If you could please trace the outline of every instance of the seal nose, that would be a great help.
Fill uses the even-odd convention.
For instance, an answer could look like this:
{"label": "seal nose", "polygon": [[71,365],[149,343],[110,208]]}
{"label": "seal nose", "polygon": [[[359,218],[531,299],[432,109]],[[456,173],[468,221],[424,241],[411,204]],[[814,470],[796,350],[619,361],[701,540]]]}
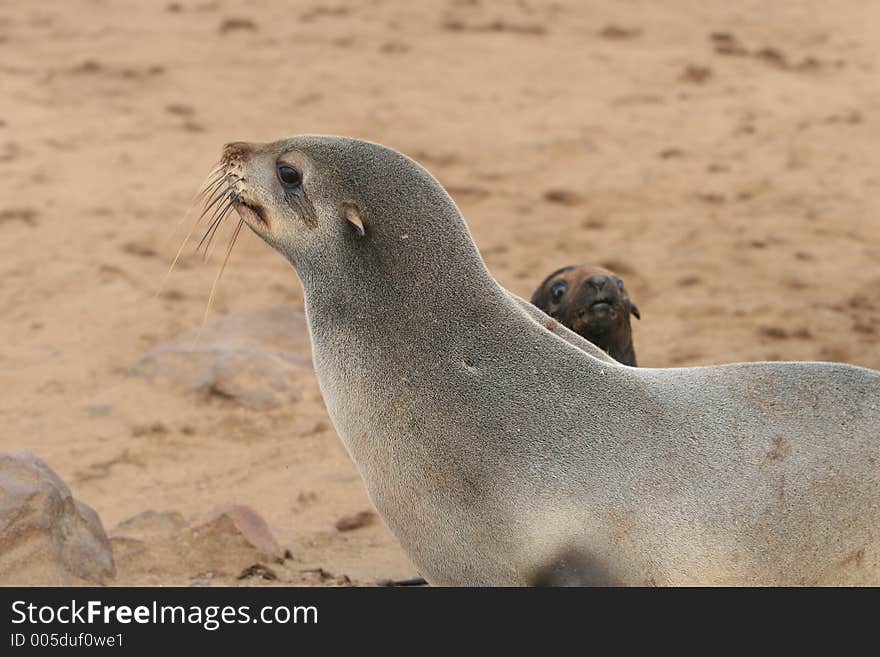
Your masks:
{"label": "seal nose", "polygon": [[587,280],[597,291],[601,291],[607,285],[609,281],[609,277],[605,275],[600,274],[591,275]]}
{"label": "seal nose", "polygon": [[252,152],[251,145],[246,142],[237,141],[225,144],[223,150],[223,159],[227,161],[234,158],[244,159]]}

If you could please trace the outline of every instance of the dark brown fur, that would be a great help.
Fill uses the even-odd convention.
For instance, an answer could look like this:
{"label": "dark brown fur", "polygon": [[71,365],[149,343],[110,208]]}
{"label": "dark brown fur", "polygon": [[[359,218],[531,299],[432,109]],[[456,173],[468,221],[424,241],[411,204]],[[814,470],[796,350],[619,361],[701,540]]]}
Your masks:
{"label": "dark brown fur", "polygon": [[589,265],[563,267],[549,275],[532,295],[531,303],[567,327],[607,352],[611,357],[625,365],[638,366],[632,340],[630,314],[640,319],[640,313],[637,307],[630,299],[620,277],[605,268]]}

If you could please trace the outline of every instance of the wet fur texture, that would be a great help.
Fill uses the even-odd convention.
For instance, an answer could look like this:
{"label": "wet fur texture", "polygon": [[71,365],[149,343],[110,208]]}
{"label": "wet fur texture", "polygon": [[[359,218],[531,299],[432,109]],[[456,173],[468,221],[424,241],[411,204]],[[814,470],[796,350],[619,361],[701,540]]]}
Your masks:
{"label": "wet fur texture", "polygon": [[[295,266],[303,285],[316,371],[332,422],[360,471],[376,508],[420,571],[431,583],[453,585],[512,585],[571,581],[608,584],[880,584],[880,373],[839,363],[753,363],[682,369],[637,369],[616,364],[605,354],[499,286],[487,270],[453,201],[426,170],[401,154],[379,145],[346,138],[306,136],[258,146],[240,165],[242,196],[261,206],[269,220],[265,227],[245,208],[241,217]],[[316,211],[317,225],[311,227],[279,190],[273,167],[282,160],[302,168],[304,192]],[[364,230],[362,235],[344,216],[348,207],[358,207]]]}

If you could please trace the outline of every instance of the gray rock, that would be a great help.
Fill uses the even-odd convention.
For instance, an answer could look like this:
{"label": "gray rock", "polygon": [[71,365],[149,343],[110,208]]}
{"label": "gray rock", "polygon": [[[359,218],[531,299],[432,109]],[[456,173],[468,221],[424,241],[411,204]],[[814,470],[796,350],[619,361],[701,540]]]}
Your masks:
{"label": "gray rock", "polygon": [[0,583],[9,586],[53,586],[90,583],[104,584],[116,575],[110,543],[97,513],[86,505],[74,499],[68,487],[44,462],[29,451],[14,453],[0,453]]}
{"label": "gray rock", "polygon": [[256,550],[262,558],[280,561],[284,560],[284,551],[277,542],[267,523],[256,511],[246,505],[230,504],[214,514],[206,521],[193,528],[193,534],[199,542],[211,545],[220,545],[243,542]]}
{"label": "gray rock", "polygon": [[269,308],[232,313],[201,329],[194,329],[149,351],[140,358],[132,370],[135,375],[181,388],[202,396],[231,400],[247,407],[266,408],[278,406],[301,398],[303,376],[311,376],[310,346],[307,326],[303,312],[283,305]]}
{"label": "gray rock", "polygon": [[201,519],[188,523],[179,512],[171,511],[146,511],[119,524],[112,533],[112,542],[120,580],[149,585],[187,584],[204,586],[218,583],[233,584],[244,570],[260,562],[282,563],[286,555],[263,518],[250,507],[238,504],[229,504]]}

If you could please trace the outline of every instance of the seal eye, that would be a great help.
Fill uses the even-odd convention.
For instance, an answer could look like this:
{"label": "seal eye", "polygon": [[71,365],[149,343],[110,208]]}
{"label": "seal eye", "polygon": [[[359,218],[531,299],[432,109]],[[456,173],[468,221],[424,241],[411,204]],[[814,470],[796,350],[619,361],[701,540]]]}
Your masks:
{"label": "seal eye", "polygon": [[298,170],[286,164],[279,164],[277,167],[277,176],[282,185],[288,188],[294,188],[299,187],[302,183],[302,175]]}
{"label": "seal eye", "polygon": [[551,296],[554,302],[559,302],[562,297],[565,293],[567,289],[567,283],[564,281],[558,281],[552,285],[550,289]]}
{"label": "seal eye", "polygon": [[618,289],[622,291],[624,285],[622,280],[618,278],[617,280],[616,278],[616,285]]}

